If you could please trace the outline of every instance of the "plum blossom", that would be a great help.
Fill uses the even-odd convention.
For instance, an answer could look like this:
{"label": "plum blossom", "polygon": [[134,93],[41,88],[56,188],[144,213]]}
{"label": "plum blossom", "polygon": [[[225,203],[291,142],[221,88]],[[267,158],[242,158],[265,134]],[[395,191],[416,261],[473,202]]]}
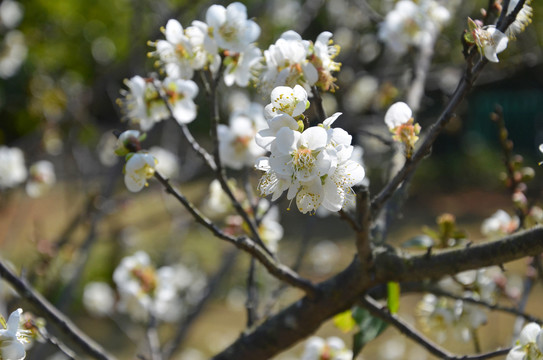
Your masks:
{"label": "plum blossom", "polygon": [[193,100],[198,93],[198,86],[191,80],[187,80],[167,78],[162,81],[162,87],[166,95],[171,107],[171,111],[174,118],[179,124],[186,124],[192,122],[196,117],[197,113],[195,104]]}
{"label": "plum blossom", "polygon": [[270,251],[274,253],[278,252],[278,242],[283,238],[284,231],[279,221],[279,211],[277,206],[272,206],[265,198],[258,202],[257,214],[261,219],[258,229],[259,234],[262,240]]}
{"label": "plum blossom", "polygon": [[186,310],[186,306],[197,303],[207,283],[204,275],[190,270],[181,264],[177,264],[173,266],[166,266],[156,269],[146,252],[138,251],[134,255],[123,258],[113,275],[119,294],[118,310],[127,313],[136,321],[147,321],[149,314],[153,314],[157,319],[168,322],[173,322],[178,320]]}
{"label": "plum blossom", "polygon": [[335,62],[334,59],[339,53],[340,49],[339,45],[332,45],[331,37],[334,35],[330,32],[326,31],[318,35],[313,47],[313,54],[310,58],[310,62],[314,65],[318,72],[319,77],[316,83],[323,91],[334,91],[336,86],[334,83],[336,78],[332,76],[332,72],[340,71],[341,63]]}
{"label": "plum blossom", "polygon": [[253,21],[247,19],[247,11],[245,5],[239,2],[233,2],[225,8],[220,5],[213,5],[207,10],[206,19],[214,38],[220,48],[237,53],[243,52],[249,44],[255,41],[260,34],[260,27]]}
{"label": "plum blossom", "polygon": [[130,153],[124,169],[125,174],[124,179],[125,184],[130,192],[138,192],[145,186],[147,186],[147,180],[153,176],[158,162],[152,155],[144,152]]}
{"label": "plum blossom", "polygon": [[339,360],[348,360],[352,359],[353,355],[352,351],[346,348],[345,343],[339,337],[331,337],[324,339],[316,336],[312,336],[306,342],[305,348],[300,360],[318,360],[322,359]]}
{"label": "plum blossom", "polygon": [[278,131],[283,127],[287,127],[293,130],[298,130],[301,126],[298,121],[304,118],[303,113],[309,107],[308,94],[301,85],[297,85],[293,88],[286,86],[279,86],[273,89],[270,96],[272,102],[265,107],[265,115],[268,127],[258,132],[256,139],[257,144],[269,151],[272,143]]}
{"label": "plum blossom", "polygon": [[423,0],[419,1],[405,0],[400,0],[396,4],[394,9],[388,13],[383,23],[381,22],[378,35],[380,39],[385,42],[388,48],[398,55],[404,54],[410,46],[422,47],[427,46],[431,46],[436,36],[450,18],[450,13],[448,9],[433,0]]}
{"label": "plum blossom", "polygon": [[511,349],[506,358],[506,360],[532,360],[530,359],[538,360],[543,359],[543,332],[541,326],[533,322],[527,324],[522,330],[515,346]]}
{"label": "plum blossom", "polygon": [[218,125],[219,151],[222,162],[227,166],[234,169],[240,169],[244,166],[253,166],[257,158],[265,154],[266,150],[257,145],[255,138],[257,132],[265,128],[267,124],[264,118],[264,109],[260,104],[252,103],[247,109],[235,111],[230,117],[228,126],[223,124]]}
{"label": "plum blossom", "polygon": [[143,131],[149,131],[156,123],[168,118],[170,114],[166,105],[162,99],[157,89],[160,85],[159,81],[152,79],[139,76],[135,76],[130,79],[123,81],[129,90],[122,90],[120,94],[125,97],[117,101],[123,110],[124,116],[132,122],[140,125]]}
{"label": "plum blossom", "polygon": [[42,196],[48,191],[49,191],[56,182],[56,178],[53,164],[49,161],[43,160],[37,162],[30,166],[29,171],[29,179],[26,185],[26,191],[29,196],[34,198]]}
{"label": "plum blossom", "polygon": [[286,87],[279,87],[272,91],[272,103],[266,106],[269,128],[258,132],[257,143],[271,153],[269,157],[262,157],[257,160],[257,169],[266,171],[257,187],[263,196],[272,195],[273,202],[287,189],[287,199],[292,200],[295,196],[298,209],[303,213],[316,211],[320,205],[331,211],[340,211],[352,198],[352,186],[363,180],[365,174],[361,165],[350,159],[353,149],[351,145],[352,137],[342,129],[332,129],[331,126],[341,113],[335,114],[327,119],[319,126],[304,129],[303,123],[299,124],[293,117],[302,117],[306,104],[304,89],[300,85],[298,95],[293,89]]}
{"label": "plum blossom", "polygon": [[23,310],[19,308],[11,313],[6,323],[3,320],[1,324],[6,326],[6,328],[0,330],[0,358],[12,360],[20,360],[25,358],[26,354],[25,347],[27,332],[20,329],[20,318]]}
{"label": "plum blossom", "polygon": [[310,50],[310,42],[302,39],[300,35],[294,31],[290,30],[281,35],[281,37],[264,52],[265,62],[265,67],[260,76],[260,86],[263,93],[267,94],[275,87],[284,85],[288,86],[303,85],[307,90],[318,81],[318,72],[314,65],[308,62],[307,58]]}
{"label": "plum blossom", "polygon": [[476,45],[479,52],[482,55],[489,61],[494,62],[499,62],[497,55],[506,49],[508,44],[509,37],[492,25],[482,27],[479,21],[475,21],[468,17],[469,34],[468,32],[465,36],[466,40],[471,43]]}
{"label": "plum blossom", "polygon": [[406,148],[406,156],[410,157],[414,147],[419,138],[418,136],[421,129],[419,124],[414,124],[414,120],[412,117],[412,111],[406,103],[402,102],[397,102],[390,107],[386,112],[384,120],[390,131],[393,135],[393,139],[404,144]]}
{"label": "plum blossom", "polygon": [[120,134],[117,139],[115,147],[115,154],[119,156],[124,156],[132,152],[136,152],[141,150],[141,146],[140,142],[145,139],[146,135],[137,130],[127,130]]}
{"label": "plum blossom", "polygon": [[224,73],[224,81],[227,86],[231,86],[235,84],[241,87],[246,87],[254,76],[253,76],[260,64],[262,57],[262,53],[260,49],[253,45],[248,45],[242,53],[235,53],[225,58],[226,67]]}
{"label": "plum blossom", "polygon": [[28,174],[25,165],[23,151],[15,147],[10,148],[5,146],[0,146],[0,189],[2,189],[14,187],[26,180]]}
{"label": "plum blossom", "polygon": [[[196,51],[197,44],[203,49],[205,37],[200,30],[198,34],[203,36],[194,36],[190,37],[186,35],[182,25],[176,19],[170,19],[162,30],[165,36],[166,40],[159,40],[149,45],[155,45],[156,49],[151,55],[158,57],[157,65],[164,67],[167,76],[177,79],[191,79],[195,70],[201,69],[205,66],[207,58],[203,52]],[[197,27],[192,30],[199,30]]]}
{"label": "plum blossom", "polygon": [[509,234],[513,232],[518,228],[519,224],[519,220],[516,216],[512,217],[506,212],[500,209],[495,212],[491,217],[484,220],[481,226],[481,232],[484,236],[489,237],[498,237],[503,236]]}

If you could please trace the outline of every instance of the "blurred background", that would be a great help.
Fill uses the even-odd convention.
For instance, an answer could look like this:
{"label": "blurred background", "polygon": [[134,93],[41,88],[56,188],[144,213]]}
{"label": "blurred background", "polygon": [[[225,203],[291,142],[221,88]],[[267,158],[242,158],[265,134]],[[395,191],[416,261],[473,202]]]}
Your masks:
{"label": "blurred background", "polygon": [[[122,161],[111,153],[116,139],[111,132],[128,128],[116,103],[125,78],[157,71],[147,53],[153,50],[147,42],[163,38],[160,28],[172,17],[187,27],[194,19],[203,20],[210,1],[97,0],[92,2],[31,0],[27,1],[3,0],[0,4],[0,146],[21,148],[27,168],[42,159],[53,163],[56,181],[48,191],[32,197],[24,183],[0,188],[0,256],[22,270],[33,285],[115,355],[129,359],[137,352],[138,328],[126,327],[126,318],[104,319],[90,316],[82,304],[83,289],[88,280],[112,283],[113,271],[123,257],[140,249],[146,250],[157,266],[180,261],[212,277],[229,248],[192,222],[188,214],[152,181],[149,188],[136,195],[128,193],[122,181]],[[499,104],[514,150],[536,173],[526,192],[534,203],[541,199],[541,172],[537,165],[543,156],[537,149],[543,141],[543,23],[540,19],[543,5],[535,0],[533,23],[499,55],[500,63],[489,63],[465,100],[412,181],[409,198],[393,223],[388,241],[400,243],[420,233],[423,225],[434,227],[437,216],[447,212],[455,215],[458,224],[474,242],[481,238],[480,223],[500,208],[513,212],[513,205],[503,179],[504,166],[497,125],[489,117]],[[375,1],[351,0],[309,1],[279,0],[275,1],[244,1],[249,15],[263,28],[257,44],[264,50],[286,30],[293,29],[313,42],[321,31],[331,31],[341,51],[336,60],[342,63],[335,93],[322,96],[327,113],[344,112],[336,124],[353,134],[354,142],[363,147],[370,192],[377,193],[386,180],[391,149],[379,139],[390,137],[382,118],[389,105],[404,98],[412,74],[416,55],[415,49],[399,56],[390,53],[376,35],[381,21],[394,4],[393,0]],[[279,250],[281,260],[289,265],[297,261],[299,248],[303,250],[302,274],[318,281],[340,270],[350,262],[355,251],[348,227],[336,218],[301,217],[296,211],[283,211],[282,222],[286,231]],[[244,328],[245,277],[249,261],[245,254],[239,254],[209,303],[205,313],[196,321],[178,355],[179,359],[203,359],[227,346]],[[460,38],[467,25],[467,17],[477,18],[489,1],[450,1],[451,19],[439,36],[420,109],[415,117],[424,131],[436,119],[460,78],[465,65]],[[193,202],[200,203],[206,200],[211,173],[194,154],[174,123],[162,121],[151,130],[145,145],[159,145],[173,154],[175,167],[171,175]],[[362,353],[365,359],[433,359],[391,329],[382,338]],[[514,317],[491,317],[497,326],[480,338],[486,350],[507,343]],[[199,116],[189,127],[204,146],[209,145],[209,124],[203,91],[196,100],[200,107]],[[263,299],[279,286],[259,269],[259,290]],[[269,307],[276,309],[300,295],[292,289]],[[227,118],[229,104],[238,91],[229,89],[222,100],[223,119]],[[421,297],[412,295],[402,298],[402,308],[408,313]],[[8,291],[0,289],[3,306],[21,302]],[[454,350],[472,352],[472,345],[450,340]],[[55,351],[43,349],[28,356],[39,360]],[[296,358],[301,352],[301,344],[280,359]],[[328,323],[321,331],[323,335],[337,334],[338,330]],[[160,329],[162,336],[169,336],[175,327],[169,325]],[[511,266],[522,277],[524,261]],[[267,104],[260,94],[248,93],[256,101]],[[530,305],[527,309],[543,315],[542,311]]]}

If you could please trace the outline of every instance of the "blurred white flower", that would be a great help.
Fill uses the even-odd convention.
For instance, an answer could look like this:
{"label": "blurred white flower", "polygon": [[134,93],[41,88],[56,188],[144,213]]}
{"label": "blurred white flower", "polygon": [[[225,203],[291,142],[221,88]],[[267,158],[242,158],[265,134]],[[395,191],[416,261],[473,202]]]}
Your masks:
{"label": "blurred white flower", "polygon": [[175,154],[168,150],[158,146],[154,146],[149,149],[149,154],[153,156],[157,161],[155,169],[157,171],[163,176],[168,179],[177,177],[180,170],[178,157]]}
{"label": "blurred white flower", "polygon": [[143,187],[147,185],[147,179],[151,178],[154,175],[157,161],[152,155],[142,152],[130,154],[125,166],[125,171],[124,182],[130,192],[139,192]]}
{"label": "blurred white flower", "polygon": [[519,225],[519,220],[516,216],[512,217],[506,212],[500,209],[495,212],[491,217],[484,220],[481,226],[481,232],[484,236],[489,237],[498,237],[506,235],[511,233],[517,229]]}
{"label": "blurred white flower", "polygon": [[304,351],[300,359],[303,360],[318,360],[322,359],[337,360],[351,360],[353,355],[351,350],[347,349],[343,340],[337,337],[330,337],[325,339],[315,336],[309,338],[306,342]]}
{"label": "blurred white flower", "polygon": [[27,56],[28,50],[23,33],[17,30],[10,30],[5,36],[0,46],[0,78],[6,79],[15,75],[23,63]]}
{"label": "blurred white flower", "polygon": [[5,0],[0,3],[0,23],[4,27],[8,29],[12,29],[17,26],[23,17],[23,6],[19,2],[11,0]]}
{"label": "blurred white flower", "polygon": [[264,114],[263,107],[259,104],[255,103],[251,103],[249,107],[243,110],[232,113],[229,120],[229,126],[222,124],[218,125],[219,151],[222,162],[227,166],[234,169],[240,169],[244,166],[253,166],[257,158],[265,154],[266,150],[257,145],[255,138],[257,132],[265,128],[267,124],[264,118]]}
{"label": "blurred white flower", "polygon": [[344,100],[344,105],[352,112],[358,113],[363,111],[370,107],[377,92],[379,88],[379,83],[377,79],[372,76],[368,75],[362,77],[352,84],[349,88]]}
{"label": "blurred white flower", "polygon": [[106,282],[89,282],[84,289],[82,301],[87,311],[94,316],[101,317],[112,314],[115,302],[114,291]]}
{"label": "blurred white flower", "polygon": [[262,218],[258,228],[259,235],[270,251],[274,253],[278,252],[278,242],[282,239],[284,232],[283,228],[279,221],[279,211],[277,207],[270,204],[270,202],[265,199],[261,199],[257,211],[257,215],[266,214]]}
{"label": "blurred white flower", "polygon": [[206,19],[215,40],[220,48],[234,52],[239,53],[244,51],[248,45],[256,40],[260,34],[260,27],[253,21],[247,19],[247,11],[245,5],[239,2],[233,2],[225,8],[220,5],[213,5],[207,10]]}
{"label": "blurred white flower", "polygon": [[52,188],[56,181],[56,178],[53,164],[50,161],[44,160],[37,162],[30,166],[29,171],[29,177],[28,181],[26,185],[26,191],[29,196],[33,198],[41,197]]}
{"label": "blurred white flower", "polygon": [[228,56],[225,60],[226,67],[224,73],[224,81],[227,86],[231,86],[235,84],[241,87],[246,87],[253,78],[256,71],[260,64],[262,57],[262,53],[260,49],[254,45],[250,45],[245,48],[243,52],[238,53]]}
{"label": "blurred white flower", "polygon": [[0,146],[0,189],[15,187],[26,180],[28,174],[25,165],[23,152],[18,148],[11,148],[4,146]]}
{"label": "blurred white flower", "polygon": [[312,265],[313,270],[319,274],[324,275],[329,273],[333,270],[335,265],[339,261],[341,254],[339,247],[333,242],[328,240],[324,240],[319,242],[310,250],[309,255],[309,259]]}
{"label": "blurred white flower", "polygon": [[386,43],[387,47],[395,53],[400,55],[405,53],[410,46],[422,47],[427,46],[431,46],[436,36],[450,18],[450,13],[448,9],[433,0],[422,0],[418,1],[404,0],[400,0],[396,4],[394,9],[388,13],[384,21],[380,26],[378,35],[381,40]]}

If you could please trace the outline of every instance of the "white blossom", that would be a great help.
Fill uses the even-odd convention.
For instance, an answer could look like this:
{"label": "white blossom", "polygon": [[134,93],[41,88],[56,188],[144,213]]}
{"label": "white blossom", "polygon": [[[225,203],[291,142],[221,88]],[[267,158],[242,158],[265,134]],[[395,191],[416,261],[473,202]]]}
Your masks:
{"label": "white blossom", "polygon": [[260,64],[262,57],[262,53],[260,49],[254,45],[250,45],[245,48],[243,52],[228,56],[225,60],[226,67],[224,73],[224,81],[227,86],[231,86],[235,84],[241,87],[246,87],[249,83]]}
{"label": "white blossom", "polygon": [[247,11],[245,5],[239,2],[233,2],[225,8],[220,5],[213,5],[207,10],[206,17],[206,21],[213,33],[213,37],[220,48],[234,52],[239,53],[244,51],[248,45],[256,40],[260,34],[260,27],[253,21],[247,19]]}
{"label": "white blossom", "polygon": [[265,62],[265,67],[260,76],[260,86],[263,93],[267,94],[275,87],[284,85],[293,87],[297,84],[301,85],[308,90],[313,85],[318,81],[318,72],[314,65],[310,63],[307,59],[310,49],[310,42],[302,39],[300,35],[294,31],[290,30],[281,35],[281,37],[264,52]]}
{"label": "white blossom", "polygon": [[[513,39],[520,33],[532,22],[533,10],[531,6],[531,0],[527,0],[519,12],[514,22],[507,28],[506,33],[509,39]],[[516,7],[519,1],[520,0],[511,0],[507,9],[507,15],[509,15]]]}
{"label": "white blossom", "polygon": [[400,55],[405,53],[410,46],[422,47],[427,46],[432,46],[433,41],[441,29],[448,21],[450,17],[450,11],[433,0],[421,0],[417,2],[410,0],[400,0],[396,4],[394,9],[388,13],[384,21],[380,26],[378,35],[381,40],[386,43],[387,47],[395,53]]}
{"label": "white blossom", "polygon": [[396,128],[408,122],[412,117],[412,111],[406,103],[402,102],[398,102],[389,107],[385,115],[385,123],[392,132]]}
{"label": "white blossom", "polygon": [[489,61],[494,62],[499,62],[497,54],[503,52],[507,47],[509,38],[505,34],[498,30],[495,26],[491,25],[482,28],[477,25],[472,31],[472,35],[476,45],[480,53],[486,57]]}
{"label": "white blossom", "polygon": [[[206,65],[206,59],[205,53],[196,51],[195,47],[199,46],[202,48],[205,37],[201,31],[197,31],[199,36],[188,37],[185,33],[182,25],[176,19],[170,19],[163,30],[166,40],[159,40],[152,44],[156,47],[156,51],[152,52],[151,54],[158,57],[158,64],[163,66],[168,76],[175,79],[191,79],[195,70],[201,69]],[[199,30],[197,26],[193,30]]]}
{"label": "white blossom", "polygon": [[26,180],[28,174],[24,162],[24,153],[18,148],[11,148],[4,146],[0,146],[0,189],[15,187]]}
{"label": "white blossom", "polygon": [[133,153],[127,161],[125,168],[124,182],[130,192],[137,192],[147,185],[147,180],[154,175],[155,169],[158,161],[150,154],[142,152]]}
{"label": "white blossom", "polygon": [[157,80],[143,78],[140,76],[135,76],[124,82],[128,89],[128,91],[122,89],[121,93],[125,98],[117,100],[121,106],[124,114],[131,122],[139,124],[143,131],[149,131],[154,125],[154,124],[168,118],[170,114],[157,89],[160,87],[160,82]]}
{"label": "white blossom", "polygon": [[229,125],[220,124],[218,127],[219,151],[222,162],[227,166],[234,169],[240,169],[244,166],[253,166],[257,158],[265,154],[266,150],[257,145],[255,138],[257,132],[265,128],[267,124],[264,118],[264,111],[262,105],[253,102],[247,109],[236,111],[230,116]]}
{"label": "white blossom", "polygon": [[195,119],[197,114],[196,107],[194,100],[198,92],[198,86],[191,80],[187,80],[167,78],[162,81],[163,90],[165,91],[168,101],[171,107],[172,114],[175,120],[180,124],[186,124],[191,122]]}
{"label": "white blossom", "polygon": [[24,330],[20,330],[20,318],[22,313],[22,309],[17,309],[10,314],[6,324],[8,328],[0,329],[0,358],[8,360],[20,360],[25,358],[26,354],[24,342],[26,342],[26,333]]}
{"label": "white blossom", "polygon": [[26,185],[26,191],[29,196],[34,198],[42,196],[48,191],[49,191],[56,182],[56,178],[53,164],[50,161],[44,160],[37,162],[30,166],[29,171],[29,179]]}
{"label": "white blossom", "polygon": [[506,358],[506,360],[538,360],[543,359],[543,334],[541,326],[533,322],[527,324],[522,330],[515,346],[511,349]]}

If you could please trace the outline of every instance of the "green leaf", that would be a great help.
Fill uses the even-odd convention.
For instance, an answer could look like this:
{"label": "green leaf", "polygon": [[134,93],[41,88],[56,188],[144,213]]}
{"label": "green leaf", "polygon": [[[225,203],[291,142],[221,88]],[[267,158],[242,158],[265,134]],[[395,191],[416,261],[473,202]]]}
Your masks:
{"label": "green leaf", "polygon": [[343,332],[346,333],[352,330],[356,324],[355,320],[353,318],[351,310],[347,310],[347,311],[341,313],[334,316],[333,321],[334,325]]}
{"label": "green leaf", "polygon": [[388,291],[387,304],[388,308],[391,314],[395,314],[398,312],[400,304],[400,284],[397,282],[388,282],[387,285],[387,293]]}
{"label": "green leaf", "polygon": [[431,236],[425,235],[418,235],[402,243],[401,247],[406,248],[422,249],[426,249],[435,245],[435,243]]}
{"label": "green leaf", "polygon": [[353,309],[352,315],[361,330],[353,335],[353,360],[357,356],[366,344],[376,338],[387,328],[388,324],[382,320],[371,315],[367,310],[357,307]]}

